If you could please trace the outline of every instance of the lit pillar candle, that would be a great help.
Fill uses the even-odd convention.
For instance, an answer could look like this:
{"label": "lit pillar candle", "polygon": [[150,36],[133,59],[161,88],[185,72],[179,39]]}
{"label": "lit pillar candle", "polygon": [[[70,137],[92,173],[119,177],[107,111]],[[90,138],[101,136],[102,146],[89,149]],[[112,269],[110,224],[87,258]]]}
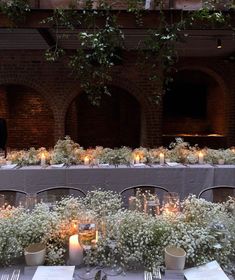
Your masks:
{"label": "lit pillar candle", "polygon": [[83,250],[78,240],[78,234],[76,234],[71,236],[70,235],[69,242],[69,263],[72,265],[80,265],[82,263],[83,259]]}
{"label": "lit pillar candle", "polygon": [[135,157],[135,164],[139,164],[140,162],[140,156],[137,154]]}
{"label": "lit pillar candle", "polygon": [[164,154],[162,153],[161,152],[159,156],[160,160],[160,164],[163,165],[165,163]]}
{"label": "lit pillar candle", "polygon": [[204,156],[202,152],[199,152],[198,157],[198,162],[199,164],[203,164],[204,162]]}
{"label": "lit pillar candle", "polygon": [[89,165],[89,161],[90,161],[88,156],[85,156],[84,161],[84,165]]}
{"label": "lit pillar candle", "polygon": [[43,168],[46,164],[46,158],[44,153],[42,153],[41,156],[41,165]]}

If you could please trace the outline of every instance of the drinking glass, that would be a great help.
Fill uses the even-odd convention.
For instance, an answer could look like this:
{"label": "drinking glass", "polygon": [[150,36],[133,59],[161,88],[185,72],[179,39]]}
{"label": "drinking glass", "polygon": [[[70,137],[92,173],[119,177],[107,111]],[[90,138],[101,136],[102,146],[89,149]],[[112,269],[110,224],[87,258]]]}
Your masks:
{"label": "drinking glass", "polygon": [[78,236],[80,244],[83,248],[86,253],[87,265],[85,272],[82,272],[79,276],[80,278],[85,279],[91,279],[95,277],[95,271],[90,270],[90,259],[89,261],[91,249],[96,245],[96,237],[97,227],[95,221],[91,218],[86,217],[88,218],[81,219],[79,222],[78,227]]}
{"label": "drinking glass", "polygon": [[115,276],[119,275],[123,271],[121,266],[117,264],[115,256],[115,249],[117,248],[118,242],[118,238],[119,226],[120,220],[117,220],[115,224],[114,224],[110,227],[106,228],[107,233],[106,236],[108,236],[108,246],[110,250],[110,265],[109,267],[105,267],[103,270],[104,273],[109,276]]}
{"label": "drinking glass", "polygon": [[26,195],[27,196],[21,199],[19,204],[26,208],[27,209],[31,211],[32,209],[33,211],[33,209],[37,203],[37,194],[35,193],[30,193]]}
{"label": "drinking glass", "polygon": [[41,202],[46,203],[50,210],[51,210],[59,199],[57,195],[55,194],[46,194],[48,193],[44,194],[41,197],[40,195],[40,199],[38,196],[38,201]]}
{"label": "drinking glass", "polygon": [[178,214],[180,211],[180,201],[179,194],[174,192],[171,192],[164,194],[163,199],[163,212],[166,214]]}
{"label": "drinking glass", "polygon": [[154,196],[150,198],[145,200],[144,205],[144,210],[145,214],[146,214],[150,215],[155,216],[160,214],[160,204],[159,200],[157,196]]}

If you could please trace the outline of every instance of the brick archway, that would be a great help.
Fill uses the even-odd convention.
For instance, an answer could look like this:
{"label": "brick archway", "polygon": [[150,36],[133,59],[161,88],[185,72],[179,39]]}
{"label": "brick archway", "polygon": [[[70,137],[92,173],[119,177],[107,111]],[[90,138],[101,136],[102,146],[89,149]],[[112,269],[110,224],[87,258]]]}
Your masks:
{"label": "brick archway", "polygon": [[228,113],[226,94],[227,91],[225,83],[220,75],[209,68],[202,66],[187,66],[179,67],[172,84],[172,90],[164,97],[164,119],[163,123],[164,127],[164,142],[166,145],[176,137],[181,137],[193,144],[198,144],[202,146],[208,145],[215,148],[223,147],[227,146],[228,123],[227,119]]}
{"label": "brick archway", "polygon": [[70,105],[66,117],[66,134],[70,135],[75,141],[85,147],[103,146],[106,147],[119,147],[123,146],[138,147],[140,144],[140,105],[137,100],[128,92],[118,87],[110,86],[111,96],[104,95],[102,98],[101,103],[98,107],[91,105],[85,93],[78,94]]}
{"label": "brick archway", "polygon": [[[141,114],[140,143],[141,146],[152,147],[157,146],[161,144],[161,112],[160,105],[156,107],[156,104],[150,102],[148,98],[148,94],[143,94],[143,91],[136,86],[132,81],[124,77],[116,77],[109,86],[114,86],[126,91],[135,98],[136,98],[140,105]],[[77,84],[71,89],[69,94],[64,102],[63,107],[60,112],[60,116],[65,122],[66,116],[68,109],[72,102],[78,95],[82,93],[81,90],[79,92]]]}

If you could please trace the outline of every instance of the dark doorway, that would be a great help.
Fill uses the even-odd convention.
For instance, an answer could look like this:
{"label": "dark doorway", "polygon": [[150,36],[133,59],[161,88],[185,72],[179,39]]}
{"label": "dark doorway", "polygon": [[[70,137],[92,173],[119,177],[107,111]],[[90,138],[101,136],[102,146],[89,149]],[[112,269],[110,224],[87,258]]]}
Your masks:
{"label": "dark doorway", "polygon": [[82,93],[73,101],[68,110],[66,120],[66,134],[69,135],[82,146],[86,148],[89,147],[101,146],[108,147],[119,147],[123,146],[136,147],[140,146],[140,107],[137,100],[127,92],[119,88],[113,87],[111,89],[111,96],[104,95],[101,102],[100,106],[93,106],[88,99],[86,94]]}

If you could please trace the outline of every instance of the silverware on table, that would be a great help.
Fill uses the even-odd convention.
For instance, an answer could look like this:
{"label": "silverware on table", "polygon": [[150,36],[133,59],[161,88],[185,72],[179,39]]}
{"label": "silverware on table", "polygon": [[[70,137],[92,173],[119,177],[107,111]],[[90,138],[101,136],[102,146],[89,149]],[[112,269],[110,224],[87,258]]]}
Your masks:
{"label": "silverware on table", "polygon": [[154,267],[153,270],[153,279],[156,280],[161,280],[162,279],[161,274],[160,267]]}
{"label": "silverware on table", "polygon": [[2,274],[1,279],[2,280],[8,280],[9,278],[9,274]]}
{"label": "silverware on table", "polygon": [[18,280],[20,276],[20,269],[15,269],[13,272],[11,277],[10,280]]}
{"label": "silverware on table", "polygon": [[144,271],[144,280],[152,280],[153,279],[152,274],[152,273],[148,271]]}

